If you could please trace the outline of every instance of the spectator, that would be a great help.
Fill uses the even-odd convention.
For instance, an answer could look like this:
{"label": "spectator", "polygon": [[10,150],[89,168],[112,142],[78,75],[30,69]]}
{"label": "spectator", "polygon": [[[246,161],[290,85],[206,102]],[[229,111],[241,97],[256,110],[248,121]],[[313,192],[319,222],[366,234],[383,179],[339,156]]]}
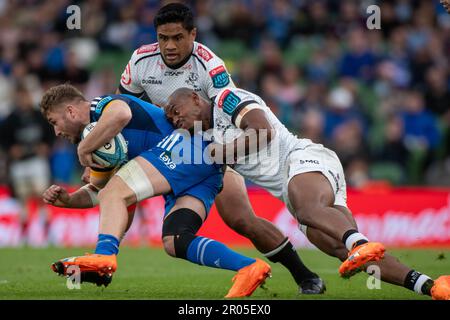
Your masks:
{"label": "spectator", "polygon": [[411,91],[407,93],[406,98],[402,106],[401,118],[404,124],[404,136],[403,138],[406,146],[411,150],[421,150],[429,152],[435,149],[440,144],[440,135],[437,122],[435,116],[426,109],[422,93],[418,91]]}
{"label": "spectator", "polygon": [[404,133],[404,125],[402,119],[397,115],[390,115],[387,120],[384,131],[384,142],[382,147],[374,152],[373,159],[380,162],[387,162],[394,163],[400,166],[404,166],[407,162],[410,155],[408,150],[405,146],[403,139]]}
{"label": "spectator", "polygon": [[326,144],[324,136],[324,114],[319,110],[314,108],[310,108],[301,114],[301,122],[300,126],[299,135],[302,138],[307,138],[311,140],[316,143]]}
{"label": "spectator", "polygon": [[374,68],[377,58],[374,53],[370,50],[366,35],[362,29],[351,29],[347,35],[348,45],[348,50],[343,55],[341,59],[339,72],[340,76],[350,77],[367,82],[373,81],[374,73]]}
{"label": "spectator", "polygon": [[335,134],[335,130],[340,126],[351,121],[356,121],[361,128],[361,134],[364,135],[365,127],[365,121],[363,116],[355,102],[354,93],[350,91],[350,89],[343,86],[340,86],[333,89],[329,94],[327,104],[328,102],[328,108],[326,111],[325,135],[330,140]]}
{"label": "spectator", "polygon": [[21,221],[25,222],[27,214],[25,210],[26,199],[35,198],[39,199],[50,183],[51,179],[48,158],[51,144],[53,140],[53,133],[50,127],[35,107],[28,89],[20,85],[15,89],[14,109],[10,115],[4,120],[0,126],[0,145],[7,151],[9,162],[10,181],[15,195],[22,204],[24,209]]}

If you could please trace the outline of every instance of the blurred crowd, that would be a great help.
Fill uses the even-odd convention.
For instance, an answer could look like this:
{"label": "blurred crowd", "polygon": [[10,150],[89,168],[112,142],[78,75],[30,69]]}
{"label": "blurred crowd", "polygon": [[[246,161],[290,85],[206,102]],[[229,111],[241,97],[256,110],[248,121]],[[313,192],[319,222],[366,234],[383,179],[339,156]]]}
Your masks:
{"label": "blurred crowd", "polygon": [[[204,43],[224,60],[237,86],[259,94],[287,127],[298,135],[328,146],[337,152],[345,168],[348,186],[363,187],[372,181],[383,180],[395,185],[425,184],[430,185],[450,185],[450,95],[449,91],[450,17],[437,0],[356,1],[351,0],[199,0],[186,2],[194,10],[198,32],[197,41]],[[78,165],[75,147],[57,138],[38,112],[38,104],[44,90],[53,85],[68,81],[81,89],[88,98],[115,91],[122,71],[135,47],[157,41],[152,19],[158,8],[169,1],[136,0],[46,1],[31,0],[13,1],[0,0],[0,184],[10,184],[19,200],[38,194],[53,181],[57,183],[79,183],[81,169]],[[368,30],[366,22],[371,13],[366,12],[367,6],[378,4],[381,14],[380,29]],[[69,30],[66,21],[73,12],[66,9],[75,3],[81,10],[81,28]]]}

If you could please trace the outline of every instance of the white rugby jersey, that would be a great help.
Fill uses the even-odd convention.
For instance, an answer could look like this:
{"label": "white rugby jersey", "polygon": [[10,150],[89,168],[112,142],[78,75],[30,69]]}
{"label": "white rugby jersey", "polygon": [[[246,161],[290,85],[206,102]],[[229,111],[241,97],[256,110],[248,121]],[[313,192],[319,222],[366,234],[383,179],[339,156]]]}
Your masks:
{"label": "white rugby jersey", "polygon": [[193,50],[187,61],[176,69],[173,69],[167,66],[162,58],[158,43],[151,44],[142,46],[135,50],[121,77],[120,84],[121,90],[124,94],[128,92],[134,95],[138,95],[145,92],[150,99],[152,103],[162,107],[166,105],[169,96],[178,88],[186,87],[194,90],[203,97],[210,100],[217,95],[219,91],[226,87],[235,87],[223,61],[204,45],[194,41]]}
{"label": "white rugby jersey", "polygon": [[239,135],[243,134],[243,130],[239,129],[240,122],[245,113],[255,108],[263,110],[274,130],[274,134],[271,141],[266,148],[260,150],[252,154],[237,159],[237,163],[233,168],[246,178],[266,189],[276,197],[281,198],[287,175],[285,163],[289,154],[293,150],[303,148],[314,143],[309,139],[300,139],[289,131],[279,120],[260,97],[245,90],[234,88],[227,88],[220,91],[214,101],[212,132],[206,132],[206,138],[213,140],[218,143],[228,143],[236,139]]}

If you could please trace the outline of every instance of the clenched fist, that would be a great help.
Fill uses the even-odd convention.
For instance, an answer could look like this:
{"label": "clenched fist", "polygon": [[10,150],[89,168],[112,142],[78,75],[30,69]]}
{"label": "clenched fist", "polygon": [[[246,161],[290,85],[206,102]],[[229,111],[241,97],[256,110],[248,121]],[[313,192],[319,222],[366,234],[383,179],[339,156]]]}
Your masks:
{"label": "clenched fist", "polygon": [[70,203],[70,196],[66,190],[62,187],[57,185],[51,185],[43,194],[43,201],[48,204],[58,207],[68,207]]}

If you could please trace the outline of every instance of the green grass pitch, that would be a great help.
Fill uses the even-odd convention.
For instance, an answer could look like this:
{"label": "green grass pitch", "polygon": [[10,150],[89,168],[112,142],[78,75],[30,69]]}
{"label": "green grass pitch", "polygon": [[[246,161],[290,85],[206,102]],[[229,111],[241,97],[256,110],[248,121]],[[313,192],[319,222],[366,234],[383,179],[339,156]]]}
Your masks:
{"label": "green grass pitch", "polygon": [[[119,266],[111,284],[106,288],[83,282],[80,290],[68,290],[64,277],[59,277],[50,270],[50,264],[61,258],[83,254],[90,250],[75,248],[66,249],[56,248],[34,249],[30,248],[12,249],[0,249],[0,299],[165,299],[222,299],[229,289],[234,272],[195,265],[184,260],[172,258],[165,254],[162,248],[136,248],[122,247],[118,259]],[[366,285],[368,276],[362,272],[349,280],[340,279],[337,272],[339,261],[316,250],[299,250],[301,256],[305,263],[322,276],[328,286],[326,294],[318,296],[302,296],[297,293],[297,286],[286,269],[279,264],[272,264],[272,278],[267,280],[264,288],[258,288],[250,299],[415,299],[431,299],[428,297],[420,296],[406,289],[381,282],[381,289],[368,289]],[[440,275],[450,273],[450,249],[414,249],[388,250],[409,266],[434,278]],[[238,248],[234,249],[251,257],[261,257],[257,250]]]}

